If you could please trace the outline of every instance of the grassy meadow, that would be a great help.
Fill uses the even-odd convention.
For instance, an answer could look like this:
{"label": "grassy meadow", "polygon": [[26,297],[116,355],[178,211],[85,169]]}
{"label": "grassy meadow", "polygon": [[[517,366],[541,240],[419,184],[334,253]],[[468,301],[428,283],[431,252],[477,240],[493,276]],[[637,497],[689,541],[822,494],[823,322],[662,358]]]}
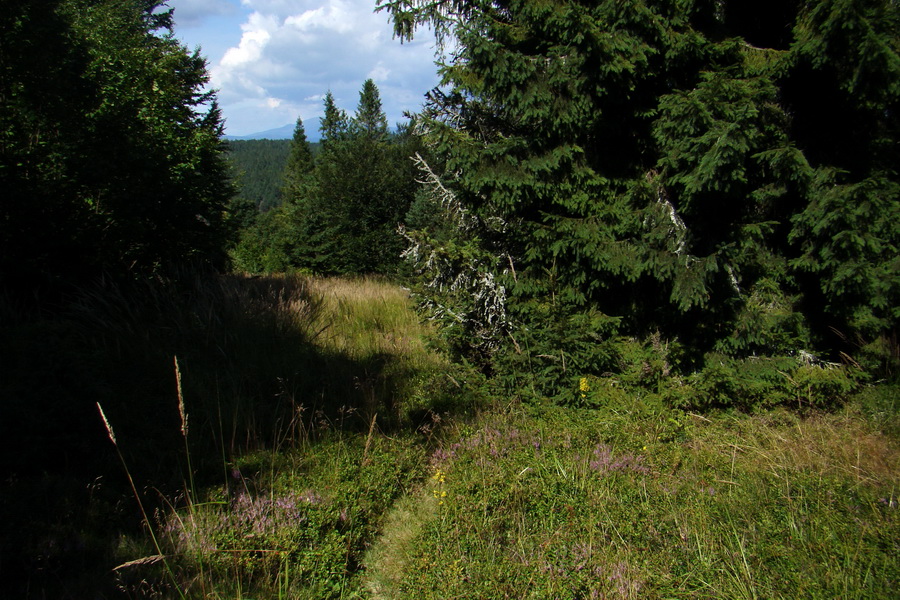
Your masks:
{"label": "grassy meadow", "polygon": [[[35,454],[12,459],[2,483],[0,567],[8,597],[39,598],[394,599],[415,598],[665,599],[684,598],[892,598],[900,587],[900,425],[897,387],[885,383],[861,387],[839,408],[745,412],[675,408],[660,395],[627,393],[594,381],[581,383],[594,408],[567,408],[517,397],[444,357],[433,328],[417,316],[408,292],[384,280],[231,276],[125,290],[114,285],[84,291],[53,321],[0,306],[16,319],[2,332],[19,345],[0,356],[8,371],[0,389],[12,401],[5,416],[22,422],[4,441],[11,448],[35,448]],[[28,421],[36,403],[49,417],[43,422]]]}

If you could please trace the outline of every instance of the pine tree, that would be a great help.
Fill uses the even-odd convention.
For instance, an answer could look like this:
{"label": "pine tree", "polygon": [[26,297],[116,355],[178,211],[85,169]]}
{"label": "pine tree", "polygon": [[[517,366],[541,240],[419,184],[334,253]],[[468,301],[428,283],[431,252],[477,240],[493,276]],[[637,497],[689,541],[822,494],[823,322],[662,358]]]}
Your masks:
{"label": "pine tree", "polygon": [[414,192],[414,175],[409,157],[409,137],[393,138],[388,134],[386,117],[381,106],[379,91],[372,80],[367,80],[362,87],[356,112],[352,120],[347,119],[345,112],[337,108],[331,95],[326,94],[322,133],[323,148],[316,164],[317,187],[309,218],[316,220],[316,225],[310,229],[321,236],[321,242],[314,254],[322,259],[317,267],[324,272],[345,273],[387,273],[396,267],[402,247],[395,230],[409,208]]}
{"label": "pine tree", "polygon": [[469,301],[479,293],[477,286],[458,299],[435,296],[435,305],[454,322],[482,319],[468,328],[489,332],[494,352],[516,354],[526,344],[551,386],[580,369],[596,373],[615,369],[614,335],[644,337],[657,331],[683,342],[696,362],[711,350],[739,356],[796,352],[814,343],[833,347],[829,326],[881,339],[896,334],[898,228],[892,224],[897,213],[898,4],[887,0],[831,0],[754,4],[732,1],[620,0],[604,2],[423,2],[402,0],[379,3],[392,14],[397,34],[407,40],[417,25],[429,24],[441,39],[454,38],[455,50],[440,67],[446,86],[432,93],[422,120],[430,143],[444,162],[444,175],[432,185],[450,192],[467,220],[455,243],[437,243],[424,235],[410,233],[424,275],[438,291],[449,276],[434,271],[440,256],[457,279],[468,269],[471,280],[500,282],[511,329],[489,327],[489,314]]}
{"label": "pine tree", "polygon": [[324,101],[324,114],[320,124],[321,142],[324,149],[345,138],[349,125],[348,118],[346,112],[336,106],[333,95],[331,91],[327,91]]}
{"label": "pine tree", "polygon": [[284,187],[283,196],[295,202],[305,195],[305,189],[309,184],[314,168],[314,163],[311,148],[306,136],[302,119],[298,117],[293,134],[288,157],[284,171]]}
{"label": "pine tree", "polygon": [[388,127],[386,115],[383,111],[379,91],[372,79],[368,79],[364,83],[360,94],[358,106],[352,123],[360,136],[379,140],[384,139],[388,133]]}

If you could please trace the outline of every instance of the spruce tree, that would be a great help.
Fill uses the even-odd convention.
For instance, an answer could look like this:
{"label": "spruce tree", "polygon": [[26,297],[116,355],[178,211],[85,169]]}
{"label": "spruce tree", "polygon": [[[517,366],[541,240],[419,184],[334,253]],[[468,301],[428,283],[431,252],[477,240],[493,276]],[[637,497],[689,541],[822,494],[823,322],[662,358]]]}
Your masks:
{"label": "spruce tree", "polygon": [[183,47],[171,34],[172,14],[161,1],[60,0],[12,3],[0,18],[0,54],[4,75],[0,79],[0,185],[4,193],[0,211],[0,286],[57,288],[86,281],[103,274],[116,277],[141,276],[171,269],[188,260],[222,264],[227,200],[231,194],[221,138],[222,118],[213,94],[203,90],[208,80],[204,57]]}
{"label": "spruce tree", "polygon": [[371,78],[364,82],[360,95],[358,106],[353,121],[354,126],[361,136],[374,139],[382,139],[387,136],[388,132],[387,118],[383,110],[379,90]]}
{"label": "spruce tree", "polygon": [[320,139],[324,149],[345,138],[349,124],[346,112],[336,106],[332,92],[329,90],[326,94],[324,101],[324,115],[320,122]]}
{"label": "spruce tree", "polygon": [[284,187],[283,196],[295,202],[305,195],[305,189],[308,185],[314,169],[313,157],[310,145],[306,135],[302,119],[298,116],[290,146],[290,150],[284,170]]}
{"label": "spruce tree", "polygon": [[307,254],[316,257],[315,271],[326,273],[389,273],[397,267],[402,245],[396,229],[409,207],[414,193],[414,175],[409,157],[411,137],[390,137],[378,90],[373,81],[367,80],[362,87],[356,112],[351,120],[336,106],[330,93],[326,95],[321,129],[323,148],[316,161],[316,187],[307,218],[307,229],[312,245]]}
{"label": "spruce tree", "polygon": [[[409,234],[425,283],[431,283],[433,305],[456,327],[484,332],[474,352],[515,355],[525,346],[533,348],[530,369],[545,374],[549,386],[577,372],[615,371],[619,362],[612,343],[617,335],[643,337],[659,332],[686,345],[694,365],[711,350],[737,356],[793,353],[813,346],[842,350],[831,329],[870,340],[896,337],[897,275],[897,111],[900,58],[896,1],[826,0],[748,5],[739,1],[623,0],[600,2],[433,2],[398,0],[379,3],[391,13],[398,36],[408,40],[417,25],[429,24],[443,40],[454,38],[454,52],[440,65],[445,85],[432,93],[422,119],[428,140],[445,165],[431,188],[452,195],[456,213],[466,215],[455,243],[442,243],[416,231]],[[457,281],[468,271],[472,289],[456,298],[446,297],[447,279]],[[503,310],[488,311],[473,301],[479,294],[503,302]]]}

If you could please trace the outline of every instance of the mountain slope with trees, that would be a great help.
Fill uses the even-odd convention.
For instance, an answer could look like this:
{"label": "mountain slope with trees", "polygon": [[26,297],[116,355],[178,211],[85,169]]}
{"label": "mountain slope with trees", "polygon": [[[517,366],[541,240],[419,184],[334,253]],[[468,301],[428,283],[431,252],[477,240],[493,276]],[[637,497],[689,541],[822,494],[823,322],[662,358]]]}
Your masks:
{"label": "mountain slope with trees", "polygon": [[282,200],[282,180],[291,145],[289,140],[229,140],[228,145],[228,156],[232,166],[233,180],[237,189],[236,200],[250,208],[255,212],[265,212],[278,206]]}
{"label": "mountain slope with trees", "polygon": [[240,242],[232,253],[237,268],[253,272],[271,272],[298,270],[320,274],[386,274],[396,272],[404,244],[395,231],[405,219],[417,190],[415,168],[410,158],[419,148],[418,139],[402,124],[395,133],[389,130],[377,87],[371,79],[362,85],[357,111],[351,116],[337,106],[330,92],[326,94],[320,128],[321,140],[317,152],[313,153],[302,120],[298,120],[282,182],[283,203],[277,209],[261,216],[254,225],[245,229]]}

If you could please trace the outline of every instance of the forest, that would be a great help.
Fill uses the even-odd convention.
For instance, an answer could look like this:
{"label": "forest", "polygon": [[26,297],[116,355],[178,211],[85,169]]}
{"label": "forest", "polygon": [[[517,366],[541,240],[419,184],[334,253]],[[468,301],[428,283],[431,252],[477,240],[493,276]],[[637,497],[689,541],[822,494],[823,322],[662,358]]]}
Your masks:
{"label": "forest", "polygon": [[319,123],[296,121],[293,140],[228,141],[205,58],[174,37],[174,13],[164,0],[28,0],[0,13],[0,442],[0,595],[12,598],[570,598],[893,598],[900,585],[900,6],[895,0],[376,0],[372,7],[391,21],[398,43],[434,35],[440,83],[402,123],[388,124],[377,83],[362,80],[356,107],[340,107],[327,89]]}
{"label": "forest", "polygon": [[229,140],[228,145],[228,156],[232,169],[229,176],[236,185],[236,192],[233,202],[236,206],[235,212],[239,211],[242,205],[252,209],[249,213],[265,212],[279,205],[282,201],[282,181],[290,147],[290,140]]}

